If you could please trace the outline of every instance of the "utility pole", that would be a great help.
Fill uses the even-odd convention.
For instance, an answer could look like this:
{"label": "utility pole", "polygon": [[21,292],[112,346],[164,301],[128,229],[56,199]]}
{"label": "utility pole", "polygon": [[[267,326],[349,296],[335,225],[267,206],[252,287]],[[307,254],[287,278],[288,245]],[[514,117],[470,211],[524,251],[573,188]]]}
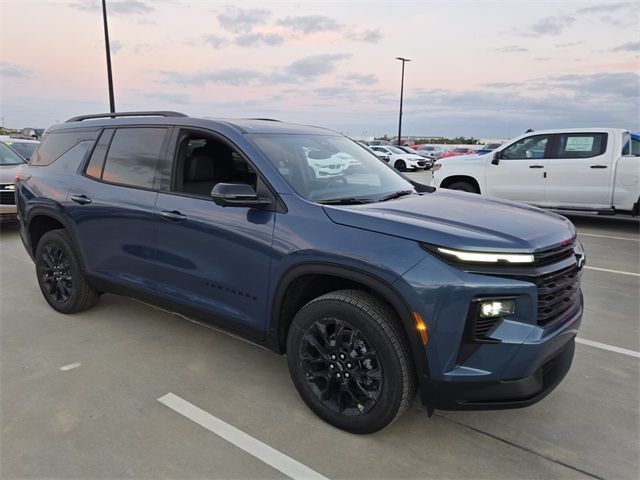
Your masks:
{"label": "utility pole", "polygon": [[403,108],[403,95],[404,79],[405,63],[412,61],[406,58],[400,57],[395,57],[402,62],[402,72],[401,81],[400,100],[399,123],[397,145],[401,146],[402,141],[401,140],[402,118]]}
{"label": "utility pole", "polygon": [[105,46],[106,52],[107,71],[109,94],[110,108],[110,112],[113,113],[115,112],[115,107],[114,94],[112,72],[111,60],[110,47],[107,16],[106,4],[106,0],[102,0],[103,19],[104,25]]}

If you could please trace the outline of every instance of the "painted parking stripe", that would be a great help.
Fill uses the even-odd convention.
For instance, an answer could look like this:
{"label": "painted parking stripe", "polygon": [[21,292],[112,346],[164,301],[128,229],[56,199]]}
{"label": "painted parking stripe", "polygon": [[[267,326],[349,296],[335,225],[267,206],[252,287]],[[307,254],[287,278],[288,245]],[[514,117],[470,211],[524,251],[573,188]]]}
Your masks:
{"label": "painted parking stripe", "polygon": [[638,238],[620,237],[616,236],[600,235],[596,234],[582,233],[578,232],[579,237],[580,236],[585,236],[603,238],[632,241],[636,242],[640,242],[640,239]]}
{"label": "painted parking stripe", "polygon": [[585,339],[580,338],[576,338],[576,342],[579,343],[601,349],[626,355],[631,357],[640,358],[640,352],[632,350],[614,346],[609,345]]}
{"label": "painted parking stripe", "polygon": [[76,362],[60,367],[61,372],[62,371],[67,371],[78,367],[82,365],[81,364],[80,362]]}
{"label": "painted parking stripe", "polygon": [[327,478],[284,454],[225,422],[172,393],[169,393],[157,399],[158,401],[217,435],[293,479],[329,480]]}
{"label": "painted parking stripe", "polygon": [[640,277],[640,273],[638,273],[623,271],[609,269],[596,267],[587,266],[583,267],[586,269],[605,272],[623,275],[626,275]]}

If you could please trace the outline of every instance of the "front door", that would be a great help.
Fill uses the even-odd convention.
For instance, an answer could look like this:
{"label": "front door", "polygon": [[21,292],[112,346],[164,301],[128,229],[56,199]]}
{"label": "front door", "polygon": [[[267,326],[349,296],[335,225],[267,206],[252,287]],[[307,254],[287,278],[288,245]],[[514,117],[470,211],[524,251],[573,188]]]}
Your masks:
{"label": "front door", "polygon": [[498,152],[499,160],[497,165],[488,160],[486,168],[486,195],[495,197],[534,204],[545,204],[545,191],[547,159],[551,146],[551,135],[533,135],[519,140],[502,150]]}
{"label": "front door", "polygon": [[275,213],[269,209],[255,209],[244,207],[222,207],[214,203],[210,194],[214,184],[236,182],[249,183],[260,192],[267,194],[251,165],[223,139],[195,131],[182,130],[175,141],[172,179],[159,194],[156,205],[156,236],[159,295],[177,304],[185,311],[199,313],[201,318],[209,318],[246,334],[264,334],[266,323],[271,252]]}

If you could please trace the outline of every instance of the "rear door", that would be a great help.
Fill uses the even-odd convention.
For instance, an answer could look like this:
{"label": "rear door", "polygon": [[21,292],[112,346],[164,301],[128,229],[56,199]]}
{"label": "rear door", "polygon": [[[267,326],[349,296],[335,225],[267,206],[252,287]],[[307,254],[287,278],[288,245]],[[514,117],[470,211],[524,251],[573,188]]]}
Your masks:
{"label": "rear door", "polygon": [[488,161],[485,172],[486,194],[490,196],[535,204],[545,204],[545,170],[547,166],[547,158],[551,150],[552,135],[548,134],[541,135],[534,135],[520,139],[499,152],[499,161],[497,165]]}
{"label": "rear door", "polygon": [[154,211],[159,185],[156,174],[157,166],[166,148],[169,128],[155,127],[132,127],[104,130],[84,170],[83,175],[79,176],[69,193],[69,215],[74,223],[80,248],[89,273],[119,284],[152,293],[156,285],[154,221],[155,217]]}
{"label": "rear door", "polygon": [[613,143],[608,149],[608,134],[604,132],[592,133],[566,133],[555,135],[554,148],[548,160],[546,190],[545,194],[547,203],[551,206],[586,208],[610,208],[612,199],[613,167]]}

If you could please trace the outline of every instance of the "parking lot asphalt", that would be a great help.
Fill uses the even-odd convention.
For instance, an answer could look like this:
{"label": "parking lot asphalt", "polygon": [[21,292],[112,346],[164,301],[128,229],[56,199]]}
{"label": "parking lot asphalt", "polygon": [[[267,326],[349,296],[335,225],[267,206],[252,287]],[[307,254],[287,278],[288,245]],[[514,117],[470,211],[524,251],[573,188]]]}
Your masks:
{"label": "parking lot asphalt", "polygon": [[[16,228],[3,225],[0,234],[0,395],[1,421],[0,478],[283,478],[273,454],[264,461],[219,436],[157,400],[171,393],[327,478],[639,478],[640,335],[638,294],[640,290],[640,246],[637,219],[572,216],[587,252],[588,269],[584,273],[585,315],[579,337],[575,361],[566,379],[550,396],[534,406],[520,410],[489,412],[437,412],[431,419],[417,406],[386,430],[369,436],[349,435],[322,422],[306,408],[293,387],[283,358],[243,341],[131,299],[105,294],[96,308],[80,314],[65,316],[50,309],[39,292],[33,266],[21,243]],[[423,179],[428,173],[411,174]]]}

